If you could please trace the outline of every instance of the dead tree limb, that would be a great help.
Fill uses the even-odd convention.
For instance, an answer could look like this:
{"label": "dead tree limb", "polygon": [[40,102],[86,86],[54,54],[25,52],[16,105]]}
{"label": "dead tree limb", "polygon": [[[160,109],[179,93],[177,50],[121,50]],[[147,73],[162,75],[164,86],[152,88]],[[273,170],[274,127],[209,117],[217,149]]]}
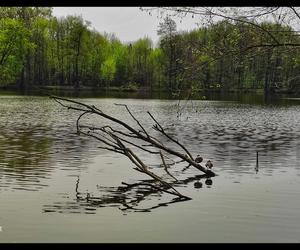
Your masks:
{"label": "dead tree limb", "polygon": [[[144,173],[156,180],[161,185],[160,189],[165,191],[171,189],[167,192],[181,198],[189,198],[180,193],[169,183],[165,181],[158,175],[150,171],[148,167],[129,146],[133,146],[150,154],[160,154],[167,173],[175,179],[168,171],[162,152],[175,156],[181,159],[179,162],[185,162],[208,175],[212,176],[216,175],[211,170],[207,169],[196,162],[191,154],[184,145],[170,135],[166,133],[164,129],[149,111],[147,112],[151,118],[155,123],[152,128],[163,135],[180,148],[182,152],[175,150],[164,144],[159,140],[150,134],[146,129],[133,114],[126,104],[116,104],[116,105],[125,107],[130,116],[137,124],[140,129],[136,129],[125,122],[107,114],[93,105],[89,105],[73,100],[56,96],[49,96],[65,108],[82,112],[77,119],[76,123],[77,133],[95,138],[103,144],[103,146],[99,146],[99,148],[122,154],[128,157],[135,166],[137,171]],[[111,122],[115,125],[121,126],[121,130],[109,125],[105,125],[101,127],[97,127],[90,125],[81,125],[80,123],[81,119],[88,115],[97,115]],[[139,142],[143,143],[147,142],[147,147],[159,150],[157,151],[146,149],[144,144],[139,145]]]}
{"label": "dead tree limb", "polygon": [[178,142],[180,141],[176,140],[166,133],[164,129],[153,116],[149,111],[147,112],[154,121],[156,123],[153,127],[155,130],[160,132],[164,135],[169,139],[179,145],[188,155],[191,159],[192,160],[194,160],[192,156],[188,150],[180,143]]}
{"label": "dead tree limb", "polygon": [[119,104],[115,103],[115,105],[122,106],[124,106],[125,107],[127,111],[130,115],[137,123],[139,126],[147,136],[148,138],[149,136],[147,132],[143,126],[141,124],[134,116],[129,109],[127,105],[123,104]]}

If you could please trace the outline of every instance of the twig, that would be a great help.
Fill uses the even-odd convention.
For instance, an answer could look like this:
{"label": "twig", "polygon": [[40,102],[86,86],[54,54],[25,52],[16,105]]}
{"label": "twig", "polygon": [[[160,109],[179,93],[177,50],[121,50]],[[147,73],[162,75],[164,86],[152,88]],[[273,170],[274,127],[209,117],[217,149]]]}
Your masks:
{"label": "twig", "polygon": [[191,159],[192,160],[194,160],[192,156],[188,150],[180,143],[178,142],[179,141],[174,139],[166,133],[163,128],[153,116],[148,110],[147,112],[154,121],[156,123],[156,127],[154,124],[153,128],[158,131],[162,133],[164,135],[169,139],[179,145],[188,155]]}
{"label": "twig", "polygon": [[127,105],[123,104],[119,104],[115,103],[115,105],[120,106],[124,106],[133,119],[136,121],[139,126],[143,131],[146,135],[148,138],[149,136],[147,132],[143,126],[141,124],[134,116],[129,109]]}
{"label": "twig", "polygon": [[161,150],[160,153],[159,151],[164,167],[164,169],[168,175],[172,177],[174,180],[178,181],[178,179],[176,178],[168,171],[167,166],[164,159],[162,152]]}

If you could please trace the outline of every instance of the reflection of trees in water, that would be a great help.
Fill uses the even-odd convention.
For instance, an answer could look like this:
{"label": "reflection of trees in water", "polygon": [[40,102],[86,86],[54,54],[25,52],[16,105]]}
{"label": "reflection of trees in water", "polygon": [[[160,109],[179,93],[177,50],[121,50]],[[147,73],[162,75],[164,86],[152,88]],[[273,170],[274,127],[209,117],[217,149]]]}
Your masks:
{"label": "reflection of trees in water", "polygon": [[108,90],[102,90],[104,89],[99,90],[95,89],[96,90],[80,90],[80,92],[79,92],[75,90],[53,90],[51,94],[64,97],[72,97],[89,98],[93,97],[94,98],[118,98],[143,99],[167,99],[172,97],[171,93],[167,92],[161,92],[163,91],[156,92],[142,91],[144,90],[130,92],[130,91]]}
{"label": "reflection of trees in water", "polygon": [[[116,207],[123,211],[149,212],[160,207],[164,207],[174,203],[182,202],[191,200],[177,197],[169,200],[161,202],[162,199],[166,199],[166,194],[152,187],[155,185],[155,180],[146,180],[138,181],[132,184],[122,183],[124,185],[117,187],[106,187],[97,185],[97,189],[101,195],[93,195],[87,192],[83,193],[79,191],[79,177],[78,177],[75,188],[75,196],[77,197],[71,200],[69,194],[64,194],[62,201],[55,202],[53,205],[44,205],[43,212],[75,213],[95,214],[98,208],[107,207]],[[202,183],[203,179],[206,187],[210,187],[213,183],[211,178],[205,174],[197,175],[173,182],[176,187],[184,187],[188,184],[194,182],[194,188],[202,188],[195,184],[198,183]]]}
{"label": "reflection of trees in water", "polygon": [[36,126],[38,127],[32,127],[24,128],[21,130],[14,130],[14,133],[10,133],[4,130],[1,131],[0,150],[0,162],[5,165],[9,167],[14,171],[22,173],[26,171],[29,168],[40,165],[42,163],[47,161],[49,148],[51,147],[52,141],[50,138],[44,137],[42,135],[44,131],[43,127]]}
{"label": "reflection of trees in water", "polygon": [[46,126],[39,125],[31,126],[25,123],[14,126],[11,124],[0,129],[0,187],[7,187],[15,189],[21,189],[35,191],[47,185],[40,182],[43,178],[49,178],[51,172],[56,168],[58,164],[62,165],[65,170],[77,170],[85,165],[81,164],[90,158],[94,154],[96,154],[96,146],[94,142],[81,138],[77,135],[70,133],[64,129],[52,129]]}
{"label": "reflection of trees in water", "polygon": [[49,151],[54,141],[50,138],[43,136],[44,132],[44,128],[40,126],[25,127],[19,128],[2,128],[0,134],[0,173],[2,177],[0,181],[0,187],[12,185],[16,189],[32,190],[41,189],[44,185],[40,182],[40,178],[45,178],[48,174],[51,168],[49,162],[50,160]]}
{"label": "reflection of trees in water", "polygon": [[92,156],[101,154],[97,147],[98,143],[94,140],[90,140],[82,136],[78,136],[78,134],[74,133],[70,133],[71,129],[65,128],[67,129],[59,129],[51,130],[56,134],[48,135],[53,138],[54,142],[50,153],[53,160],[55,164],[60,164],[63,169],[76,170],[83,168],[85,168],[85,164],[89,162]]}

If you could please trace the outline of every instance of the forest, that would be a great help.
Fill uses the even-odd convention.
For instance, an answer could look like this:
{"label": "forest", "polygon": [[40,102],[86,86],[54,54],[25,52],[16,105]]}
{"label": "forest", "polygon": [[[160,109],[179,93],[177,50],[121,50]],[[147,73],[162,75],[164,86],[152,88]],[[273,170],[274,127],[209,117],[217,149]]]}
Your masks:
{"label": "forest", "polygon": [[208,90],[217,91],[259,91],[270,92],[274,91],[293,92],[299,90],[300,52],[297,46],[267,46],[275,39],[280,44],[300,45],[300,38],[291,26],[266,21],[260,24],[261,29],[256,29],[246,22],[237,22],[233,20],[224,20],[189,31],[178,31],[174,20],[167,16],[160,23],[157,28],[157,33],[160,38],[156,47],[149,38],[145,37],[130,43],[122,43],[114,34],[106,33],[102,34],[91,27],[91,23],[79,16],[70,16],[59,18],[52,15],[52,9],[48,7],[0,7],[0,88],[12,88],[22,90],[37,87],[44,87],[53,86],[79,89],[87,87],[95,89],[114,88],[124,90],[171,91],[177,93],[183,90],[194,91]]}

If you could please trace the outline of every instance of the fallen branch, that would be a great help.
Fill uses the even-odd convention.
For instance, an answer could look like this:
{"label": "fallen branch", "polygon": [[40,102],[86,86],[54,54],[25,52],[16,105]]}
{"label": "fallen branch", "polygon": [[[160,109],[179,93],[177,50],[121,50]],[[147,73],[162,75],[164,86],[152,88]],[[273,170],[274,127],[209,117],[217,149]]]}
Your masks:
{"label": "fallen branch", "polygon": [[[174,164],[181,162],[185,162],[210,176],[216,175],[210,170],[205,168],[195,161],[193,156],[184,145],[170,135],[166,133],[164,129],[149,111],[147,112],[151,118],[155,123],[152,128],[166,137],[173,143],[178,146],[180,150],[176,150],[164,144],[159,140],[150,134],[146,129],[133,114],[126,104],[115,104],[115,105],[125,107],[130,116],[137,124],[140,129],[136,129],[123,121],[105,113],[101,110],[93,105],[89,105],[73,100],[56,96],[49,96],[65,108],[82,112],[77,119],[76,123],[77,133],[95,138],[103,144],[100,148],[125,155],[136,167],[134,169],[147,175],[154,179],[156,182],[160,183],[160,187],[155,187],[159,190],[182,198],[190,198],[178,192],[172,185],[156,174],[150,171],[148,167],[129,146],[131,146],[144,151],[150,154],[160,154],[164,168],[168,175],[177,181],[177,180],[168,170],[164,159],[163,152],[181,159],[182,160],[176,162],[173,160]],[[106,119],[116,125],[121,126],[121,130],[109,125],[105,125],[101,127],[97,127],[89,125],[80,125],[81,119],[88,115],[96,115]],[[151,147],[158,150],[158,151],[147,149],[144,147]]]}

